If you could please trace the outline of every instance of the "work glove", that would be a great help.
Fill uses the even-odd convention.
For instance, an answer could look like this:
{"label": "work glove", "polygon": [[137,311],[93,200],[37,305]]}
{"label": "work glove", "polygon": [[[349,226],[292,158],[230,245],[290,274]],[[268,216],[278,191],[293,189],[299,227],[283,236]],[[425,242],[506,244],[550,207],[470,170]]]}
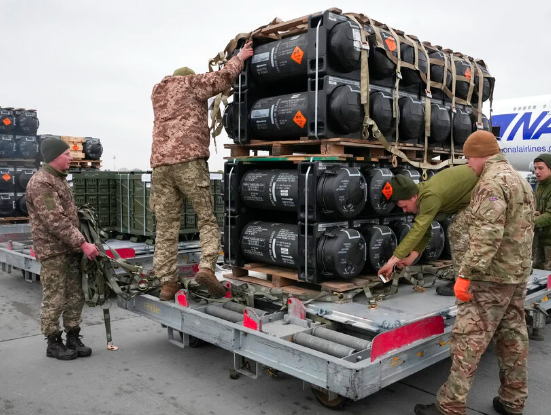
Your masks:
{"label": "work glove", "polygon": [[472,297],[472,293],[469,292],[469,288],[470,282],[469,280],[465,279],[460,276],[456,281],[454,286],[454,290],[456,298],[463,302],[465,302],[469,301]]}

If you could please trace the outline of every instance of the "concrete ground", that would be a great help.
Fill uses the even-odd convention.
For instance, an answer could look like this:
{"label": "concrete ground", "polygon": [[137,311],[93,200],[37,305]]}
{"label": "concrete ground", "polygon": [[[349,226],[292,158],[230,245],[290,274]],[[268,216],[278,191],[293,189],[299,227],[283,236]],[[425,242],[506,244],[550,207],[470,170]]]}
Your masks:
{"label": "concrete ground", "polygon": [[[10,274],[0,272],[0,415],[66,415],[85,414],[108,415],[198,415],[331,414],[335,412],[320,406],[309,388],[304,389],[301,381],[285,375],[275,378],[266,375],[255,381],[243,376],[236,380],[230,380],[228,368],[234,363],[230,352],[208,345],[194,349],[181,349],[167,342],[166,331],[158,324],[112,305],[113,339],[120,350],[108,351],[105,346],[105,333],[101,310],[85,307],[82,329],[83,341],[95,350],[91,357],[65,362],[45,357],[46,342],[41,334],[39,321],[41,292],[40,283],[28,284],[17,270]],[[432,403],[438,389],[447,377],[451,361],[447,359],[356,403],[351,403],[341,410],[341,414],[384,415],[412,414],[415,403]],[[530,346],[530,396],[524,413],[528,415],[551,415],[551,335],[542,342],[532,342]],[[488,350],[481,362],[469,400],[469,414],[495,414],[491,402],[499,386],[497,362],[493,350]]]}

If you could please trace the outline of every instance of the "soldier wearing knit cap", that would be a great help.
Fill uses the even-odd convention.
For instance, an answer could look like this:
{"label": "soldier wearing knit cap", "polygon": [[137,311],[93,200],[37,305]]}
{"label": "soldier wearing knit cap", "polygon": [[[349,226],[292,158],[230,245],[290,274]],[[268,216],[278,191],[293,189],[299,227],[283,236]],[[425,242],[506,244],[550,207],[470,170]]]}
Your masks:
{"label": "soldier wearing knit cap", "polygon": [[539,269],[551,270],[551,154],[546,153],[538,156],[534,161],[534,168],[536,177],[538,182],[535,191],[536,202],[535,235],[533,249],[534,262],[533,267]]}
{"label": "soldier wearing knit cap", "polygon": [[463,151],[468,160],[468,164],[479,177],[479,181],[473,190],[470,204],[469,225],[465,231],[469,240],[468,248],[464,256],[454,288],[457,299],[457,314],[451,337],[452,366],[448,379],[438,392],[435,404],[415,406],[416,415],[466,415],[467,397],[482,355],[491,341],[495,340],[501,386],[493,402],[494,409],[501,415],[522,414],[527,396],[527,371],[528,337],[524,311],[527,283],[531,269],[531,257],[535,207],[533,193],[529,184],[509,163],[500,151],[496,138],[488,131],[478,131],[470,135],[464,145]]}
{"label": "soldier wearing knit cap", "polygon": [[[458,166],[443,170],[434,175],[430,180],[417,184],[408,177],[398,174],[392,179],[391,184],[393,191],[392,198],[404,212],[416,214],[413,226],[406,236],[397,247],[389,260],[379,271],[380,275],[388,276],[396,265],[400,267],[412,265],[425,249],[432,233],[432,222],[437,219],[442,220],[448,216],[455,215],[448,231],[454,264],[458,265],[461,261],[461,255],[466,249],[468,241],[465,237],[466,215],[465,208],[469,205],[471,192],[477,182],[478,178],[468,166]],[[437,294],[453,296],[453,283],[443,286],[437,286]]]}

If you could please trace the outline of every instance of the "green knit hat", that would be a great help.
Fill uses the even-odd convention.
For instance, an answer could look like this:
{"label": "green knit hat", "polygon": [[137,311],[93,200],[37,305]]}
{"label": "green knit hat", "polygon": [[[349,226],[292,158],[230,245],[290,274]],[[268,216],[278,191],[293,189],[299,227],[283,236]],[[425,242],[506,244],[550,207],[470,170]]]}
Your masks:
{"label": "green knit hat", "polygon": [[401,174],[398,174],[393,177],[391,181],[392,191],[392,197],[393,201],[405,200],[409,199],[418,193],[418,187],[416,183],[411,179]]}
{"label": "green knit hat", "polygon": [[547,167],[551,169],[551,154],[547,153],[540,154],[540,155],[534,159],[534,162],[544,162],[547,166]]}
{"label": "green knit hat", "polygon": [[173,76],[180,76],[195,75],[195,72],[191,69],[187,67],[181,67],[183,68],[176,69],[173,74]]}
{"label": "green knit hat", "polygon": [[41,142],[41,152],[44,162],[48,163],[54,160],[68,149],[70,148],[68,144],[60,139],[52,138],[48,138]]}

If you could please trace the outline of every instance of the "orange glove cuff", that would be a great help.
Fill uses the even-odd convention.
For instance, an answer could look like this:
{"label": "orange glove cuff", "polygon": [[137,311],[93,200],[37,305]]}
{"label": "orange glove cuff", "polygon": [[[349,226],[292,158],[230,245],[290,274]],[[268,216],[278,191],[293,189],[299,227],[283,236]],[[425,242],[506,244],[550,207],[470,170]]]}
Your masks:
{"label": "orange glove cuff", "polygon": [[469,301],[472,297],[472,292],[471,294],[468,290],[470,285],[470,281],[466,279],[459,277],[456,282],[454,286],[454,290],[456,298],[457,298],[461,301],[465,302]]}

